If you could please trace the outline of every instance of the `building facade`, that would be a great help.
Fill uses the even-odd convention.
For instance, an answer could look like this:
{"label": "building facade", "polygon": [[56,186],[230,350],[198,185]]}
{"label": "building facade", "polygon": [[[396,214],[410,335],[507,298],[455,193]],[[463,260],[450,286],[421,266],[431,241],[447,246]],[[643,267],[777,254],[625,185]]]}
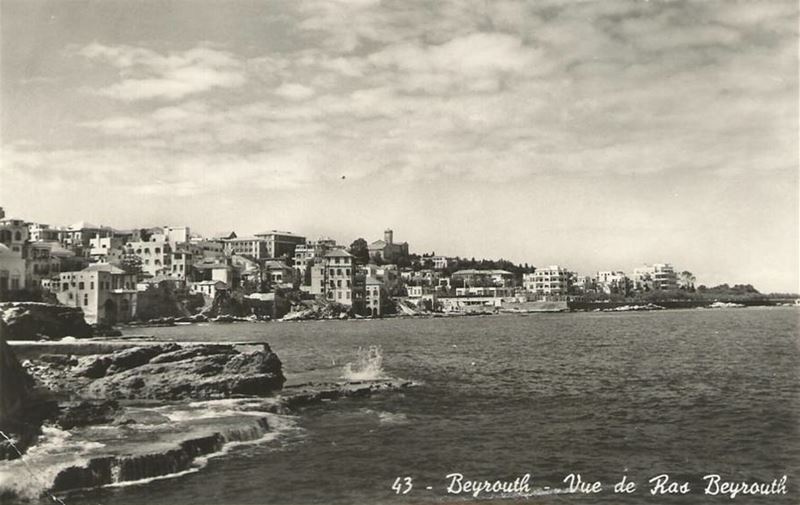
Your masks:
{"label": "building facade", "polygon": [[409,251],[408,243],[394,243],[393,238],[393,230],[387,229],[384,233],[384,239],[376,241],[368,245],[369,255],[372,260],[380,260],[386,262],[393,262],[399,257],[408,255]]}
{"label": "building facade", "polygon": [[137,293],[136,286],[137,280],[136,275],[129,274],[118,268],[108,264],[94,264],[78,272],[64,272],[60,274],[58,286],[51,285],[51,289],[55,288],[57,300],[64,305],[78,307],[83,310],[86,321],[91,324],[103,323],[108,325],[132,320],[136,312]]}
{"label": "building facade", "polygon": [[353,302],[354,262],[354,257],[344,250],[334,249],[326,253],[321,257],[316,259],[312,268],[311,284],[309,293],[322,296],[329,301],[351,306]]}

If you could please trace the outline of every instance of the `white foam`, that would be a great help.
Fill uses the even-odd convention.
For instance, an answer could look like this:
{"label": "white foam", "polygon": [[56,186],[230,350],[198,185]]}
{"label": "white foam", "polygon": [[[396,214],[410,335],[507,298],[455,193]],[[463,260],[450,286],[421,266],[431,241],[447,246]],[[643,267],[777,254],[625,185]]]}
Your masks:
{"label": "white foam", "polygon": [[368,349],[359,348],[357,352],[356,361],[347,363],[343,369],[343,378],[354,381],[375,380],[385,378],[382,366],[383,360],[382,349],[378,346],[370,346]]}

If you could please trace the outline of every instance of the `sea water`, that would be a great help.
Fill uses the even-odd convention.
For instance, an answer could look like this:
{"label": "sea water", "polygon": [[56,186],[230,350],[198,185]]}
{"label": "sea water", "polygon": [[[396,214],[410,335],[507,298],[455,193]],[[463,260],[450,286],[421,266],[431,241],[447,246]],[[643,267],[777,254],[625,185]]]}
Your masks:
{"label": "sea water", "polygon": [[[294,417],[296,428],[261,444],[242,445],[211,459],[197,472],[138,485],[71,493],[63,497],[67,504],[101,503],[146,505],[216,503],[259,504],[447,503],[478,499],[501,499],[541,504],[588,503],[610,504],[641,503],[689,504],[730,503],[729,497],[703,495],[705,475],[718,474],[730,480],[767,483],[786,475],[788,493],[769,496],[737,496],[734,503],[800,504],[800,351],[797,308],[747,308],[710,311],[682,310],[639,313],[584,313],[452,318],[215,325],[140,329],[161,339],[243,341],[267,341],[282,359],[288,379],[310,373],[334,380],[366,378],[401,378],[415,381],[416,387],[366,398],[351,398],[303,408]],[[447,492],[453,474],[491,490],[480,494]],[[664,491],[675,482],[676,493],[653,494],[649,480],[667,474]],[[526,474],[527,493],[504,493],[502,483],[520,482]],[[171,416],[200,415],[203,409],[223,411],[231,406],[221,402]],[[624,479],[637,487],[632,493],[614,493],[614,485]],[[589,491],[599,482],[600,492]]]}

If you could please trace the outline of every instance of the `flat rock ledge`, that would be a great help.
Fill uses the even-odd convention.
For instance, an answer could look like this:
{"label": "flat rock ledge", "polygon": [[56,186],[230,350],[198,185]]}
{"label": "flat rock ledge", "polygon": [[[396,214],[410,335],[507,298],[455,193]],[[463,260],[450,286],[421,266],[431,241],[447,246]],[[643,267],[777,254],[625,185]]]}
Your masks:
{"label": "flat rock ledge", "polygon": [[239,395],[254,396],[267,396],[281,389],[285,381],[280,360],[266,343],[260,344],[261,350],[241,352],[232,345],[214,344],[181,345],[173,343],[153,345],[143,345],[110,353],[84,356],[42,355],[36,360],[29,360],[24,363],[27,371],[41,384],[56,394],[68,399],[101,400],[160,400],[164,401],[217,399]]}

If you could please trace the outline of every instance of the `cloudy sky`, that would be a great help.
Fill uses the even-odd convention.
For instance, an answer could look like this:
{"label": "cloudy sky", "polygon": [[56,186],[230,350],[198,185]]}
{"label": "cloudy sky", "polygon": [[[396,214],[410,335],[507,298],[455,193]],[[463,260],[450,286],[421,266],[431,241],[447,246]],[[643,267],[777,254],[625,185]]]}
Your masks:
{"label": "cloudy sky", "polygon": [[798,290],[798,9],[796,0],[604,1],[501,0],[72,1],[2,0],[2,152],[0,156],[0,203],[10,215],[59,225],[84,220],[121,227],[184,223],[205,234],[232,228],[241,233],[284,228],[314,237],[325,234],[347,243],[360,236],[375,241],[388,226],[416,252],[503,258],[539,265],[558,263],[587,274],[602,268],[629,270],[642,263],[670,261],[707,284],[749,282],[764,290]]}

